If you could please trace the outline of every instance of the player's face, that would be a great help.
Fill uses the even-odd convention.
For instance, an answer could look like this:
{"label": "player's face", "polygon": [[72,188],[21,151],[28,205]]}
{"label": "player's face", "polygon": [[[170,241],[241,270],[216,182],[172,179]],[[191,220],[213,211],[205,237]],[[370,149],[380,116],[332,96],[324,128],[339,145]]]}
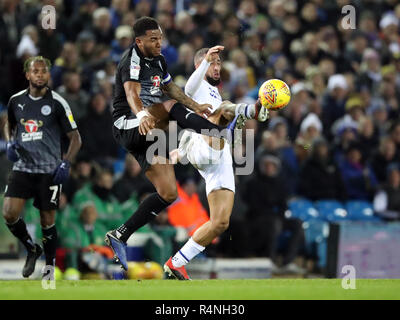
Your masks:
{"label": "player's face", "polygon": [[44,62],[40,61],[36,61],[31,63],[29,70],[26,74],[26,77],[30,83],[30,85],[40,90],[47,86],[48,82],[50,78],[50,74],[46,64]]}
{"label": "player's face", "polygon": [[207,71],[206,76],[213,79],[213,80],[218,81],[220,80],[221,62],[221,60],[219,56],[217,54],[216,56],[211,63],[211,64]]}
{"label": "player's face", "polygon": [[149,30],[145,32],[147,33],[143,36],[139,37],[136,38],[136,42],[139,48],[146,57],[155,57],[160,55],[161,53],[162,36],[162,32],[160,28],[159,29]]}

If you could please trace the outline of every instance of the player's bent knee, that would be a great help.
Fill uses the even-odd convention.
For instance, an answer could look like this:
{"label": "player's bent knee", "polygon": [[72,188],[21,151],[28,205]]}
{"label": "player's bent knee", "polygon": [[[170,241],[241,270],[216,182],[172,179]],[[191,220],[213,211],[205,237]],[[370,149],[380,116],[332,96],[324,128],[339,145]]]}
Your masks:
{"label": "player's bent knee", "polygon": [[19,216],[19,212],[12,207],[12,206],[5,202],[3,206],[2,214],[4,219],[7,223],[13,223],[17,220]]}
{"label": "player's bent knee", "polygon": [[229,220],[221,219],[217,219],[219,220],[214,221],[213,220],[211,225],[214,232],[218,235],[222,234],[222,233],[228,229],[229,225]]}
{"label": "player's bent knee", "polygon": [[160,197],[164,200],[170,203],[174,202],[177,199],[178,195],[177,191],[175,188],[174,190],[170,190],[163,192],[159,192]]}

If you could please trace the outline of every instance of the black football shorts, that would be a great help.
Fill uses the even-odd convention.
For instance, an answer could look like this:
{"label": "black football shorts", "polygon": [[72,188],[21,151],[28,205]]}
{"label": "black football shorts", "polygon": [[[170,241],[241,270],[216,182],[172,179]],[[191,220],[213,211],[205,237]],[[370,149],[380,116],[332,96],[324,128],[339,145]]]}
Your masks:
{"label": "black football shorts", "polygon": [[18,171],[12,171],[9,177],[7,187],[6,185],[5,197],[10,197],[26,199],[34,198],[34,202],[33,205],[40,210],[54,210],[58,209],[59,203],[59,199],[61,192],[61,185],[54,184],[52,174],[46,174],[30,173]]}
{"label": "black football shorts", "polygon": [[136,158],[144,173],[151,165],[154,155],[159,155],[166,159],[169,159],[168,134],[163,130],[164,137],[160,140],[156,135],[155,140],[148,140],[145,135],[140,135],[138,127],[127,129],[119,129],[113,125],[113,134],[116,141],[126,150]]}

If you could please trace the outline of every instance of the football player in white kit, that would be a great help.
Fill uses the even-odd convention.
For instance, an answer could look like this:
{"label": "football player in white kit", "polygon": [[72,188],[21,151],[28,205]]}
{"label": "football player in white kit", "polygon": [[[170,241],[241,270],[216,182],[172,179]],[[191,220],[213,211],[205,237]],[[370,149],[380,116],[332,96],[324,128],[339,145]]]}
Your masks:
{"label": "football player in white kit", "polygon": [[[206,182],[206,190],[210,211],[210,220],[197,229],[193,235],[179,251],[164,264],[164,271],[180,280],[190,280],[185,269],[185,265],[228,228],[231,213],[234,201],[235,183],[230,147],[226,140],[198,134],[186,130],[180,140],[179,147],[171,152],[171,161],[177,161],[186,156],[192,165],[196,167]],[[196,69],[189,79],[185,87],[185,93],[198,103],[207,103],[212,105],[211,115],[207,118],[211,122],[224,126],[231,122],[237,128],[242,127],[247,119],[256,119],[260,121],[266,121],[268,117],[268,110],[262,106],[258,100],[255,105],[239,104],[234,104],[228,101],[223,102],[217,87],[220,81],[221,60],[218,53],[225,48],[221,46],[216,46],[210,49],[204,48],[199,50],[196,54],[194,60]]]}

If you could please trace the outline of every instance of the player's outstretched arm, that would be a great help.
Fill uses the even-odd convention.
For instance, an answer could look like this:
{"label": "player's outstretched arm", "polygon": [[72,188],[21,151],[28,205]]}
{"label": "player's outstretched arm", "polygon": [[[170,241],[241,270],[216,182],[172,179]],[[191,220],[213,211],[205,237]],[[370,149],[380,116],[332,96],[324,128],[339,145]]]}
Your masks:
{"label": "player's outstretched arm", "polygon": [[213,107],[209,104],[199,104],[185,94],[182,89],[178,86],[172,81],[169,82],[169,83],[163,86],[163,89],[166,94],[171,98],[175,100],[184,105],[190,109],[198,113],[203,113],[207,115],[209,115],[212,108]]}

